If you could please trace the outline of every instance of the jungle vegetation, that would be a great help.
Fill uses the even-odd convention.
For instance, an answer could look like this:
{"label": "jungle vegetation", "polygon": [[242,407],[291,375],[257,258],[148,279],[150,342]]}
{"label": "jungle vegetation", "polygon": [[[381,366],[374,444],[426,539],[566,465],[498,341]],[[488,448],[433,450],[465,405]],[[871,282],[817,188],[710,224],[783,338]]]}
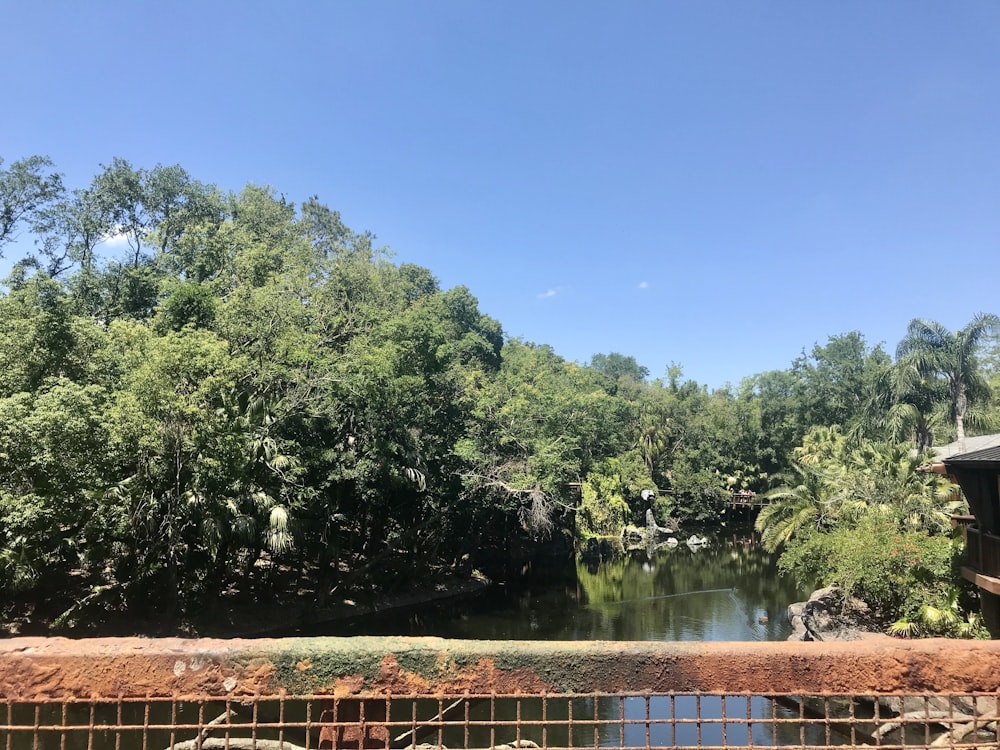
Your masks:
{"label": "jungle vegetation", "polygon": [[897,533],[947,539],[940,521],[953,496],[913,475],[909,450],[1000,424],[1000,357],[991,337],[997,318],[985,315],[955,334],[930,321],[913,321],[894,357],[856,331],[829,336],[783,369],[749,376],[738,384],[711,392],[673,367],[659,379],[621,352],[599,353],[588,364],[564,360],[548,345],[509,338],[465,287],[442,289],[430,269],[394,261],[371,233],[355,231],[315,196],[296,206],[271,188],[249,185],[236,194],[199,181],[178,165],[138,168],[116,157],[85,186],[69,189],[49,159],[35,156],[0,165],[0,248],[15,264],[0,293],[0,620],[25,632],[103,632],[122,615],[172,631],[201,628],[241,605],[296,600],[320,608],[333,597],[373,596],[449,574],[467,575],[488,558],[535,545],[571,545],[573,535],[614,535],[646,514],[640,490],[655,487],[654,514],[689,524],[713,524],[732,490],[779,493],[761,527],[769,547],[786,549],[789,571],[828,578],[837,566],[809,570],[803,547],[858,524],[887,523]]}

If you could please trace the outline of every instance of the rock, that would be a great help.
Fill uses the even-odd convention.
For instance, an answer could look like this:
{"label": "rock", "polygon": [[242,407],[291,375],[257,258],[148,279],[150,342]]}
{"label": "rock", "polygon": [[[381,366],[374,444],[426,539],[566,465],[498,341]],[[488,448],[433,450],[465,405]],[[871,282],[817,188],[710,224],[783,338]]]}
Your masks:
{"label": "rock", "polygon": [[815,590],[809,597],[808,601],[814,601],[838,597],[840,594],[840,589],[836,586],[829,586]]}
{"label": "rock", "polygon": [[905,696],[884,696],[879,698],[879,703],[897,714],[907,714],[915,716],[935,714],[953,715],[957,717],[996,716],[998,702],[996,696],[981,695],[976,697],[966,696]]}
{"label": "rock", "polygon": [[659,535],[665,536],[674,533],[675,526],[671,526],[663,527],[658,525],[652,510],[648,508],[645,516],[647,532],[652,537]]}
{"label": "rock", "polygon": [[801,619],[805,606],[805,602],[796,603],[790,604],[787,609],[787,616],[789,621],[793,622],[796,617]]}
{"label": "rock", "polygon": [[595,538],[591,537],[586,540],[580,551],[580,555],[584,560],[595,561],[611,560],[615,555],[615,547],[608,538]]}
{"label": "rock", "polygon": [[867,636],[873,632],[873,621],[869,607],[863,602],[855,598],[845,598],[839,587],[831,586],[814,591],[806,602],[791,604],[788,609],[788,617],[794,631],[788,640],[819,641],[843,641],[856,640]]}

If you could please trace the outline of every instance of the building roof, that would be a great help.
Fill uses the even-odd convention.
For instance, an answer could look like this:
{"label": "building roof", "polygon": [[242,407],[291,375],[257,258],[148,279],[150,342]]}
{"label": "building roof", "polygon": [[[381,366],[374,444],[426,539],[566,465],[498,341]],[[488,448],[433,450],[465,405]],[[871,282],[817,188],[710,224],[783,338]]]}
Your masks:
{"label": "building roof", "polygon": [[953,457],[970,453],[977,453],[984,450],[1000,449],[1000,433],[965,438],[964,447],[960,447],[958,440],[945,445],[931,447],[936,461],[949,460]]}
{"label": "building roof", "polygon": [[998,445],[978,450],[957,454],[944,459],[945,466],[957,466],[973,468],[1000,468],[1000,445]]}

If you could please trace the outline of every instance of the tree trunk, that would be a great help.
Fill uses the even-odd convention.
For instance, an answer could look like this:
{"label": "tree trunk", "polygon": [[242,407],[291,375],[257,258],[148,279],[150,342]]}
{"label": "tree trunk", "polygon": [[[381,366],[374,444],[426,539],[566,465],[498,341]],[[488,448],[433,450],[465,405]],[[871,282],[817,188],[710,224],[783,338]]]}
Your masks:
{"label": "tree trunk", "polygon": [[965,452],[965,440],[964,419],[967,409],[968,400],[967,397],[967,389],[965,383],[960,381],[953,381],[952,385],[953,401],[955,411],[956,423],[956,436],[960,452]]}
{"label": "tree trunk", "polygon": [[933,433],[925,423],[921,423],[915,430],[916,434],[917,449],[921,452],[929,448],[933,447]]}

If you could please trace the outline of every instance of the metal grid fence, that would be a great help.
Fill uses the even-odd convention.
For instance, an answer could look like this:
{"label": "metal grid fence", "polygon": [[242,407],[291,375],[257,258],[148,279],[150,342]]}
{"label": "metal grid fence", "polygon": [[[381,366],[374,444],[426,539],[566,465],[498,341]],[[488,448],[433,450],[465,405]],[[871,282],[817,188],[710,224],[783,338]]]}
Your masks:
{"label": "metal grid fence", "polygon": [[99,750],[103,749],[182,750],[222,748],[272,750],[327,748],[521,748],[666,748],[821,747],[846,746],[971,748],[997,745],[997,695],[974,694],[939,696],[772,695],[644,692],[541,695],[404,695],[362,700],[311,696],[258,697],[233,700],[121,698],[115,701],[68,700],[27,703],[7,701],[0,705],[0,737],[6,750]]}
{"label": "metal grid fence", "polygon": [[[15,639],[0,643],[0,749],[79,750],[215,750],[287,750],[333,748],[448,748],[452,750],[534,748],[606,748],[895,747],[1000,748],[997,735],[1000,651],[994,643],[854,644],[561,644],[449,642],[432,639],[299,639],[281,642],[81,641]],[[857,683],[855,690],[843,690],[844,681]],[[684,689],[662,689],[671,682]]]}
{"label": "metal grid fence", "polygon": [[[844,746],[972,748],[997,745],[996,695],[949,695],[942,709],[942,696],[752,695],[720,695],[699,693],[567,694],[530,697],[495,695],[392,696],[378,701],[331,700],[323,696],[292,696],[231,701],[140,699],[3,704],[0,708],[0,739],[7,750],[26,748],[72,750],[139,748],[146,750],[213,748],[288,750],[303,748],[532,748],[664,748],[821,747]],[[907,701],[911,709],[901,713],[896,707]]]}

